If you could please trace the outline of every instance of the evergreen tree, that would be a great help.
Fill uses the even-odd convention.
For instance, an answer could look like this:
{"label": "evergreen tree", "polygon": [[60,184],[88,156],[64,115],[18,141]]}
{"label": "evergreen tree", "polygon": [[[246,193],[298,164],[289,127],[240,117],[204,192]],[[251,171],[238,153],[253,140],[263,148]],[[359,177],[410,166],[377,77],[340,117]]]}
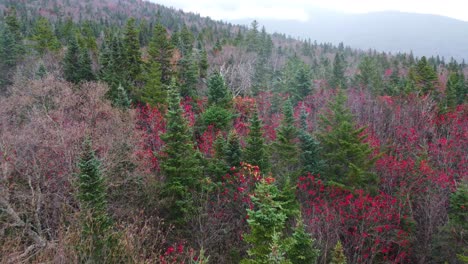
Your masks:
{"label": "evergreen tree", "polygon": [[113,105],[121,108],[126,109],[130,107],[131,105],[131,101],[128,96],[127,92],[124,87],[120,84],[119,85],[116,92],[116,97],[113,103]]}
{"label": "evergreen tree", "polygon": [[290,259],[293,264],[311,263],[315,263],[320,255],[320,250],[314,248],[313,245],[314,241],[311,236],[311,235],[306,232],[304,224],[302,220],[303,219],[299,219],[293,232],[292,237],[292,243],[290,247],[287,251],[288,258]]}
{"label": "evergreen tree", "polygon": [[304,109],[302,109],[300,119],[301,117],[301,130],[299,131],[300,147],[301,152],[300,155],[300,162],[302,170],[302,175],[306,175],[308,173],[315,175],[321,174],[322,169],[324,165],[320,157],[320,147],[318,142],[314,138],[314,137],[307,132],[307,124],[306,120],[307,114]]}
{"label": "evergreen tree", "polygon": [[273,144],[274,156],[273,154],[274,164],[274,170],[282,179],[279,181],[283,184],[287,177],[294,176],[297,171],[299,163],[298,150],[295,140],[296,140],[298,132],[294,124],[293,108],[290,100],[288,99],[283,107],[283,119],[281,124],[277,130],[277,139]]}
{"label": "evergreen tree", "polygon": [[125,52],[123,42],[121,37],[117,34],[111,33],[106,38],[102,46],[99,60],[101,67],[99,74],[99,79],[105,82],[110,86],[110,90],[108,91],[107,95],[111,101],[115,104],[119,97],[119,93],[118,89],[121,85],[125,90],[126,94],[128,94],[128,88],[129,82],[127,77],[128,73],[125,66],[126,65]]}
{"label": "evergreen tree", "polygon": [[331,184],[338,184],[347,188],[360,188],[376,192],[377,176],[370,171],[375,163],[376,158],[370,158],[373,150],[368,143],[364,142],[366,136],[361,135],[366,127],[356,128],[352,114],[346,106],[347,98],[342,90],[339,90],[333,102],[330,102],[329,106],[331,113],[320,117],[320,133],[318,134],[321,145],[323,149],[322,153],[325,164],[323,171],[324,178]]}
{"label": "evergreen tree", "polygon": [[340,53],[336,53],[333,63],[333,76],[331,84],[332,89],[333,88],[346,88],[346,79],[345,75],[346,63],[344,57],[344,55]]}
{"label": "evergreen tree", "polygon": [[64,59],[64,76],[67,81],[77,84],[81,81],[90,81],[95,79],[94,74],[92,70],[92,62],[89,55],[88,51],[85,47],[80,49],[75,36],[75,38],[71,38]]}
{"label": "evergreen tree", "polygon": [[178,47],[184,57],[185,56],[192,54],[193,47],[193,43],[195,40],[195,39],[192,33],[184,23],[184,25],[180,32],[180,41]]}
{"label": "evergreen tree", "polygon": [[47,74],[47,70],[43,63],[42,62],[39,66],[38,70],[36,72],[36,78],[40,79],[44,78]]}
{"label": "evergreen tree", "polygon": [[255,109],[250,122],[250,130],[246,142],[247,144],[243,154],[243,160],[249,164],[258,166],[262,172],[266,173],[270,167],[267,151],[262,131],[262,124],[260,119],[259,119],[257,110]]}
{"label": "evergreen tree", "polygon": [[215,105],[213,106],[208,107],[202,115],[202,119],[205,126],[206,128],[210,125],[214,125],[214,127],[218,129],[223,130],[229,127],[234,116],[233,115],[230,111],[225,108],[218,106]]}
{"label": "evergreen tree", "polygon": [[421,94],[435,93],[436,92],[435,88],[438,80],[437,74],[433,68],[428,62],[424,55],[415,66],[410,69],[408,76],[410,80],[414,83]]}
{"label": "evergreen tree", "polygon": [[67,81],[77,84],[80,80],[79,71],[79,63],[78,65],[79,57],[79,51],[80,49],[78,45],[76,37],[74,37],[70,39],[64,59],[63,67],[64,69],[64,76]]}
{"label": "evergreen tree", "polygon": [[80,262],[85,263],[101,263],[108,258],[109,251],[112,243],[109,234],[112,227],[112,222],[107,212],[106,187],[104,178],[101,173],[100,168],[100,163],[96,157],[90,140],[85,140],[83,153],[78,164],[79,169],[78,180],[78,198],[80,202],[83,230],[80,248]]}
{"label": "evergreen tree", "polygon": [[199,63],[200,77],[201,78],[206,78],[209,66],[207,54],[206,50],[203,48],[201,52]]}
{"label": "evergreen tree", "polygon": [[346,264],[347,262],[346,257],[344,254],[343,248],[341,242],[342,241],[338,241],[334,248],[332,252],[332,259],[330,263],[331,264]]}
{"label": "evergreen tree", "polygon": [[208,82],[208,104],[211,105],[216,105],[222,107],[228,107],[231,101],[232,96],[231,95],[226,85],[223,77],[219,71],[216,71],[212,73]]}
{"label": "evergreen tree", "polygon": [[33,36],[32,35],[32,40],[35,41],[35,46],[36,52],[37,50],[41,56],[47,51],[56,51],[60,49],[60,44],[54,32],[50,23],[47,19],[48,18],[40,17],[36,23]]}
{"label": "evergreen tree", "polygon": [[139,39],[139,35],[135,23],[135,18],[130,18],[127,22],[125,29],[124,38],[124,44],[125,60],[126,58],[125,65],[125,69],[128,73],[129,80],[133,82],[140,76],[141,72],[142,61],[141,56]]}
{"label": "evergreen tree", "polygon": [[274,184],[270,184],[263,180],[256,186],[255,195],[250,196],[255,206],[255,209],[247,209],[248,215],[249,216],[247,220],[250,228],[250,233],[244,235],[244,240],[251,245],[250,249],[247,251],[249,258],[241,261],[241,263],[260,263],[265,264],[270,263],[271,259],[272,247],[274,236],[279,234],[282,238],[283,229],[284,231],[286,221],[290,213],[285,210],[283,206],[283,202],[279,200],[280,192]]}
{"label": "evergreen tree", "polygon": [[239,167],[240,165],[242,153],[239,138],[235,130],[231,130],[231,132],[229,133],[227,142],[225,150],[225,158],[226,162],[229,167]]}
{"label": "evergreen tree", "polygon": [[379,72],[379,69],[377,64],[373,58],[366,56],[360,63],[358,67],[360,73],[356,75],[357,82],[361,87],[365,87],[372,91],[375,94],[381,94],[383,87],[382,78]]}
{"label": "evergreen tree", "polygon": [[171,59],[173,55],[173,47],[168,38],[166,29],[161,23],[157,23],[154,29],[153,36],[149,44],[149,48],[148,52],[150,56],[151,60],[158,62],[160,66],[161,70],[161,82],[166,85],[170,84],[171,77],[172,71]]}
{"label": "evergreen tree", "polygon": [[89,81],[95,80],[95,76],[93,71],[92,68],[92,61],[89,53],[87,48],[81,48],[78,60],[79,69],[78,70],[80,80]]}
{"label": "evergreen tree", "polygon": [[179,61],[180,64],[179,69],[179,77],[178,79],[180,87],[180,96],[184,98],[185,97],[196,97],[197,95],[196,87],[198,83],[198,65],[191,54],[186,56]]}
{"label": "evergreen tree", "polygon": [[183,116],[183,111],[180,105],[180,98],[175,86],[174,80],[169,89],[168,103],[166,132],[162,137],[165,144],[164,153],[161,157],[161,169],[166,178],[163,195],[170,200],[169,218],[176,223],[183,224],[194,210],[192,196],[192,192],[199,188],[202,170],[194,148],[191,134],[186,120]]}
{"label": "evergreen tree", "polygon": [[225,176],[228,172],[230,168],[225,160],[225,156],[226,142],[221,133],[218,134],[213,144],[214,151],[214,155],[208,162],[208,166],[207,170],[209,174],[215,182],[221,182],[223,176]]}
{"label": "evergreen tree", "polygon": [[145,83],[141,91],[140,96],[140,100],[151,105],[152,106],[163,105],[166,103],[167,93],[165,86],[161,81],[161,77],[162,73],[160,65],[157,61],[151,61],[149,68],[146,72],[144,77]]}

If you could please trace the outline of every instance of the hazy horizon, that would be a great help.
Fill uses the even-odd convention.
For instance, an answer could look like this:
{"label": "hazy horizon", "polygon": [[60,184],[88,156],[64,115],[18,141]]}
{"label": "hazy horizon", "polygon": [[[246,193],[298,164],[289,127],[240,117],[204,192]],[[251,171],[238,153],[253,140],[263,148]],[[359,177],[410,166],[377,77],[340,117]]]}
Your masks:
{"label": "hazy horizon", "polygon": [[468,14],[465,7],[468,7],[468,2],[461,0],[449,0],[443,1],[433,0],[429,0],[422,2],[418,1],[398,0],[391,1],[375,0],[350,1],[346,0],[329,0],[325,1],[317,0],[292,0],[288,1],[276,0],[261,0],[257,1],[237,0],[201,0],[197,1],[187,0],[149,0],[149,1],[192,12],[215,19],[226,20],[234,20],[250,18],[259,19],[293,20],[305,22],[311,20],[310,13],[316,10],[324,9],[338,13],[355,14],[388,11],[393,11],[413,13],[437,15],[444,16],[468,22]]}

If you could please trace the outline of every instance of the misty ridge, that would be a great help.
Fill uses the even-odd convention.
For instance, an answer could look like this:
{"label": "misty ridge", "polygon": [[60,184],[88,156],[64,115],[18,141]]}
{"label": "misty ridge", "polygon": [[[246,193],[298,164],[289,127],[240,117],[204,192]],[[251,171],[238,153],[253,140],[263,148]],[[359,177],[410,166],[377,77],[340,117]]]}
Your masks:
{"label": "misty ridge", "polygon": [[[323,9],[308,10],[309,20],[304,22],[293,20],[259,19],[259,23],[265,26],[268,32],[283,33],[290,36],[320,42],[330,42],[336,45],[341,42],[350,47],[365,50],[374,49],[381,52],[402,53],[412,53],[418,57],[425,56],[429,57],[436,56],[444,57],[447,61],[452,57],[460,61],[468,59],[468,22],[437,15],[407,13],[395,11],[386,11],[361,14],[345,14]],[[248,25],[254,18],[231,21],[235,23]]]}

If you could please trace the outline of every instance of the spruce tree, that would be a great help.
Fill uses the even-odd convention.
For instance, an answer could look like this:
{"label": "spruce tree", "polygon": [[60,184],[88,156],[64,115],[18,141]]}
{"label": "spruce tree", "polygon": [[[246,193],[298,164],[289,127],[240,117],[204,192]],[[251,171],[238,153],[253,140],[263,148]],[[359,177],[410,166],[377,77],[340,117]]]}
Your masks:
{"label": "spruce tree", "polygon": [[135,23],[135,18],[132,17],[128,20],[125,28],[124,37],[124,44],[125,60],[126,58],[125,65],[125,69],[128,73],[129,81],[134,82],[141,73],[142,62],[140,49],[139,36]]}
{"label": "spruce tree", "polygon": [[243,160],[249,164],[258,166],[262,172],[266,173],[270,167],[268,155],[266,147],[264,140],[262,129],[262,125],[261,121],[258,116],[258,111],[255,109],[250,122],[250,130],[248,136],[246,140],[247,145],[243,153]]}
{"label": "spruce tree", "polygon": [[112,222],[107,212],[106,186],[104,178],[101,173],[100,168],[100,163],[96,157],[90,140],[84,141],[84,148],[78,165],[79,169],[78,180],[78,198],[80,202],[82,225],[82,236],[79,248],[80,254],[80,262],[85,263],[101,263],[107,259],[112,246],[111,238],[109,234],[112,227]]}
{"label": "spruce tree", "polygon": [[343,248],[341,242],[342,241],[338,241],[333,250],[332,253],[331,257],[332,257],[330,264],[346,264],[347,262],[346,257],[344,254]]}
{"label": "spruce tree", "polygon": [[94,74],[92,70],[92,62],[89,55],[87,48],[80,48],[77,41],[76,36],[70,39],[64,59],[64,76],[67,81],[77,84],[81,81],[90,81],[95,79]]}
{"label": "spruce tree", "polygon": [[226,163],[231,167],[239,167],[240,165],[242,153],[239,138],[235,130],[233,130],[229,133],[227,143],[225,149],[225,155]]}
{"label": "spruce tree", "polygon": [[76,37],[72,37],[69,42],[68,45],[66,53],[64,57],[64,61],[63,65],[64,71],[64,78],[68,81],[76,84],[80,81],[79,70],[79,65],[78,63],[80,54],[80,50]]}
{"label": "spruce tree", "polygon": [[34,35],[33,33],[32,40],[36,42],[34,46],[37,52],[38,51],[41,56],[47,51],[56,51],[60,49],[60,44],[56,36],[48,19],[44,17],[40,17],[36,23],[34,30]]}
{"label": "spruce tree", "polygon": [[283,107],[283,119],[281,124],[277,130],[277,137],[276,141],[272,144],[273,150],[274,170],[280,178],[280,183],[284,183],[287,178],[291,176],[297,176],[296,173],[298,168],[299,162],[298,149],[295,141],[297,137],[298,133],[297,129],[294,124],[293,108],[290,100],[288,99]]}
{"label": "spruce tree", "polygon": [[161,159],[161,169],[166,178],[163,195],[170,200],[169,218],[176,223],[183,224],[194,210],[191,191],[196,191],[199,187],[202,171],[193,142],[191,133],[189,129],[187,121],[183,116],[183,111],[180,105],[180,99],[175,84],[174,80],[169,89],[168,103],[166,132],[162,137],[165,145]]}
{"label": "spruce tree", "polygon": [[370,158],[373,150],[365,141],[366,137],[363,133],[365,127],[357,128],[350,111],[346,106],[347,97],[340,88],[333,102],[329,102],[330,114],[320,116],[320,131],[318,135],[320,143],[323,149],[322,154],[325,164],[322,176],[331,184],[337,184],[347,188],[359,188],[372,191],[376,191],[377,178],[375,174],[371,172],[376,158]]}
{"label": "spruce tree", "polygon": [[78,71],[79,77],[81,81],[90,81],[95,80],[95,76],[92,67],[92,62],[88,49],[84,47],[80,49],[80,52],[78,60],[78,64],[79,66]]}
{"label": "spruce tree", "polygon": [[211,105],[216,105],[222,107],[228,107],[232,97],[226,85],[223,77],[219,71],[215,71],[210,77],[209,81],[208,82],[208,104]]}
{"label": "spruce tree", "polygon": [[155,27],[153,32],[153,36],[149,44],[149,48],[148,52],[152,61],[158,62],[160,67],[161,73],[161,82],[164,84],[169,85],[171,80],[172,70],[171,60],[173,55],[173,47],[168,38],[166,28],[162,24],[158,22]]}
{"label": "spruce tree", "polygon": [[179,61],[180,64],[179,69],[179,77],[178,79],[180,87],[180,96],[184,98],[187,97],[191,97],[193,98],[197,96],[197,92],[196,87],[198,83],[198,63],[194,59],[191,54],[186,56]]}
{"label": "spruce tree", "polygon": [[292,242],[287,252],[288,257],[291,261],[292,264],[312,263],[316,263],[317,260],[320,255],[320,250],[314,248],[313,245],[314,241],[310,234],[306,233],[305,226],[300,216],[295,227],[292,236]]}
{"label": "spruce tree", "polygon": [[152,61],[149,66],[144,76],[145,84],[142,89],[140,93],[140,100],[151,105],[151,106],[164,105],[166,102],[167,96],[167,92],[165,86],[161,81],[161,77],[162,73],[160,65],[157,61]]}
{"label": "spruce tree", "polygon": [[336,53],[333,63],[333,76],[331,86],[333,88],[346,88],[346,79],[345,75],[346,63],[343,54],[339,53]]}
{"label": "spruce tree", "polygon": [[265,263],[265,264],[269,263],[271,252],[271,245],[273,242],[275,234],[282,237],[286,221],[291,213],[283,208],[283,202],[279,200],[280,192],[274,184],[270,184],[263,180],[256,185],[255,194],[251,196],[252,201],[254,204],[254,209],[247,209],[248,215],[249,216],[247,220],[250,228],[250,232],[244,235],[244,240],[251,245],[250,249],[247,251],[249,258],[242,260],[241,263]]}
{"label": "spruce tree", "polygon": [[206,53],[206,49],[203,48],[201,52],[200,57],[199,64],[200,78],[206,78],[209,66],[207,52]]}
{"label": "spruce tree", "polygon": [[436,71],[431,66],[424,55],[415,66],[411,68],[408,74],[409,79],[414,83],[421,94],[426,94],[431,93],[433,94],[437,92],[435,89],[438,80]]}
{"label": "spruce tree", "polygon": [[306,175],[308,173],[315,175],[321,174],[322,169],[324,165],[320,157],[320,148],[319,144],[312,135],[307,132],[307,124],[306,120],[307,114],[304,109],[302,109],[300,118],[301,124],[301,130],[299,131],[300,149],[300,162],[302,170],[302,175]]}

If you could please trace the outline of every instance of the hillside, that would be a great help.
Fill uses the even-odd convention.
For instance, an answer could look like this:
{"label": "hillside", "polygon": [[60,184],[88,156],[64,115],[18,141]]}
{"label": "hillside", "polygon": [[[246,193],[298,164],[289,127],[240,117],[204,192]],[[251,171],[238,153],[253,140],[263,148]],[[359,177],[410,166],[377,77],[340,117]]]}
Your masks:
{"label": "hillside", "polygon": [[133,0],[0,0],[0,223],[0,263],[282,263],[287,264],[328,263],[462,263],[467,255],[468,189],[468,69],[464,62],[404,53],[392,54],[287,37],[284,33],[271,34],[255,20],[246,26],[218,21],[143,1]]}
{"label": "hillside", "polygon": [[[322,42],[330,42],[336,45],[341,42],[352,47],[364,50],[374,49],[395,54],[399,52],[406,53],[412,52],[417,56],[440,56],[446,59],[454,58],[458,60],[468,60],[468,22],[458,20],[442,16],[399,12],[381,12],[362,14],[343,14],[325,10],[310,11],[310,21],[305,22],[289,21],[262,20],[261,24],[265,25],[271,32],[279,32],[302,38],[308,38]],[[252,19],[234,22],[248,25]]]}

